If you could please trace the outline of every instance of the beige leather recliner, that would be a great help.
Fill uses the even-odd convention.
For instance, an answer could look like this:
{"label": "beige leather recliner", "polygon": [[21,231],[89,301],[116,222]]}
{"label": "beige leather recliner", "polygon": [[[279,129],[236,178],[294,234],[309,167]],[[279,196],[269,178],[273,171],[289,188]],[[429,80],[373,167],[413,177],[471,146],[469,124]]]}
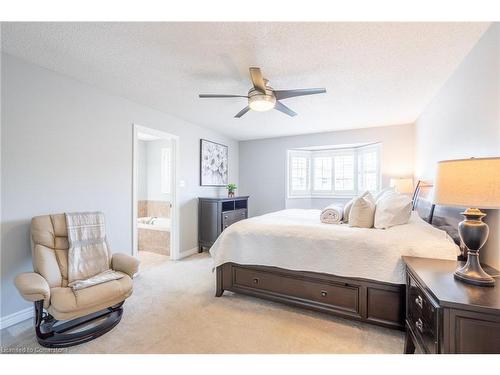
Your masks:
{"label": "beige leather recliner", "polygon": [[[68,287],[68,241],[65,215],[61,214],[33,217],[31,224],[32,255],[34,272],[23,273],[16,276],[15,285],[24,299],[35,303],[35,329],[38,341],[41,345],[49,347],[66,347],[82,343],[93,339],[112,329],[120,320],[123,312],[122,305],[125,299],[132,295],[133,285],[132,279],[138,271],[139,265],[139,260],[129,255],[118,253],[110,255],[111,262],[110,268],[125,275],[120,279],[110,281],[75,291]],[[102,323],[89,329],[73,333],[69,332],[90,322],[105,317]]]}

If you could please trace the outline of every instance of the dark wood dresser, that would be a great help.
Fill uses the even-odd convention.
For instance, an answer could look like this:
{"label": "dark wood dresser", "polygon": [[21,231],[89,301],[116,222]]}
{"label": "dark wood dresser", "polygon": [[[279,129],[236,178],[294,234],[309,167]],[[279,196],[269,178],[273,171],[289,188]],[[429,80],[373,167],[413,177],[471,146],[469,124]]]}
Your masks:
{"label": "dark wood dresser", "polygon": [[406,338],[404,352],[408,354],[414,353],[416,346],[421,352],[430,354],[487,353],[500,353],[500,280],[498,271],[490,267],[484,267],[485,271],[496,278],[497,284],[493,287],[482,287],[466,284],[454,279],[453,271],[464,262],[404,256],[403,260],[406,265]]}
{"label": "dark wood dresser", "polygon": [[240,196],[231,198],[199,198],[198,233],[199,252],[202,252],[204,247],[210,248],[223,230],[235,222],[248,218],[248,200],[249,196]]}

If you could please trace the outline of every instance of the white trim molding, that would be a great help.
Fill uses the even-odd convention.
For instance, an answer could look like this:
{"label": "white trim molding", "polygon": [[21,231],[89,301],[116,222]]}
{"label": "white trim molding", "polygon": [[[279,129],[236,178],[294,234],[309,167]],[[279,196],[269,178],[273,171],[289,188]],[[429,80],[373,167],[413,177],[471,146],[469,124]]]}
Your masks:
{"label": "white trim molding", "polygon": [[180,252],[178,260],[188,257],[197,253],[198,251],[198,247],[194,247],[194,248],[184,251],[182,251]]}
{"label": "white trim molding", "polygon": [[171,235],[170,250],[170,260],[176,260],[182,257],[180,250],[180,234],[179,230],[180,224],[180,213],[178,196],[179,196],[178,190],[179,188],[178,184],[180,180],[180,140],[178,136],[173,134],[168,133],[152,128],[145,127],[134,123],[132,124],[133,134],[133,138],[132,151],[133,155],[132,178],[132,256],[138,256],[138,245],[137,222],[138,213],[137,204],[138,199],[137,195],[138,185],[138,133],[140,132],[162,139],[167,139],[172,141],[171,165],[171,197],[170,201],[171,205],[171,226],[170,231]]}
{"label": "white trim molding", "polygon": [[9,327],[18,323],[34,317],[34,309],[33,307],[29,307],[27,308],[19,311],[6,316],[0,317],[0,329],[3,329]]}

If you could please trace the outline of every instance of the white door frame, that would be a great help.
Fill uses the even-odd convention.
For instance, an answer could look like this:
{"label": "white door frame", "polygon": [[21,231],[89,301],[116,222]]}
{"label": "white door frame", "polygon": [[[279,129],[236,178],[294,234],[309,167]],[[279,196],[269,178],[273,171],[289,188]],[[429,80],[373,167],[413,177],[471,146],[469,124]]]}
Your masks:
{"label": "white door frame", "polygon": [[138,132],[149,134],[164,139],[171,140],[172,148],[172,167],[171,206],[170,251],[170,259],[175,260],[180,259],[179,236],[179,216],[178,193],[178,185],[180,168],[179,167],[180,162],[179,141],[179,137],[175,135],[151,128],[145,127],[137,124],[133,124],[133,163],[132,186],[132,255],[138,256],[138,240],[137,225],[138,209],[137,205],[138,175]]}

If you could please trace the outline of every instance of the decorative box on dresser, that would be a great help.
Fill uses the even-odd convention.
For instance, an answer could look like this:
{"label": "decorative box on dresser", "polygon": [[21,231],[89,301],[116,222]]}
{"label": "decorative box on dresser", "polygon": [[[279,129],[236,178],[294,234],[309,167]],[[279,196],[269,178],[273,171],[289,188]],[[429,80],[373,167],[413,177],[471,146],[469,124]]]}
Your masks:
{"label": "decorative box on dresser", "polygon": [[198,232],[199,252],[202,252],[204,247],[210,248],[221,233],[225,229],[235,222],[248,218],[248,200],[249,196],[239,196],[230,198],[199,198]]}
{"label": "decorative box on dresser", "polygon": [[484,267],[485,271],[497,279],[497,284],[493,287],[484,287],[467,284],[454,279],[453,272],[464,262],[404,256],[403,260],[406,265],[406,336],[404,352],[408,354],[414,353],[417,346],[423,353],[436,354],[482,353],[500,353],[500,285],[499,272],[491,267]]}

